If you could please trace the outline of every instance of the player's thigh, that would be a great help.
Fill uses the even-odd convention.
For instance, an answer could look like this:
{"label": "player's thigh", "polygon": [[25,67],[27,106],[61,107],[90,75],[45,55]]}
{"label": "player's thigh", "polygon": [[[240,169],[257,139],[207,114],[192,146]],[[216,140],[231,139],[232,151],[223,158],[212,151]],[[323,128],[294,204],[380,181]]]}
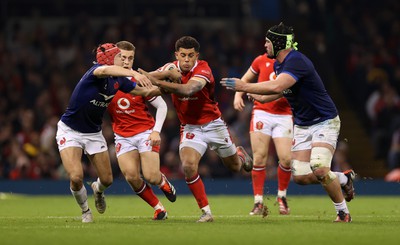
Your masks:
{"label": "player's thigh", "polygon": [[283,137],[281,138],[275,138],[273,139],[275,147],[279,161],[287,167],[291,166],[290,165],[291,155],[292,138],[287,138]]}
{"label": "player's thigh", "polygon": [[141,165],[143,175],[146,180],[152,180],[159,179],[160,177],[160,162],[159,153],[152,151],[146,151],[148,152],[144,152],[140,153]]}
{"label": "player's thigh", "polygon": [[70,177],[77,177],[83,179],[83,169],[81,160],[82,154],[82,149],[78,147],[68,147],[60,151],[60,156],[65,170],[69,176]]}
{"label": "player's thigh", "polygon": [[201,154],[196,150],[194,148],[188,147],[185,147],[181,148],[179,153],[181,161],[184,167],[187,166],[192,166],[197,167],[199,163],[201,158]]}
{"label": "player's thigh", "polygon": [[311,149],[306,149],[304,150],[292,151],[291,155],[293,160],[297,160],[305,162],[309,162],[310,161]]}
{"label": "player's thigh", "polygon": [[118,163],[121,171],[125,177],[134,178],[140,178],[140,156],[138,151],[137,150],[133,150],[124,153],[118,156]]}
{"label": "player's thigh", "polygon": [[109,154],[107,150],[102,152],[96,153],[91,155],[87,155],[91,163],[92,163],[96,170],[98,175],[101,180],[108,180],[111,178],[112,181],[112,171],[111,167]]}
{"label": "player's thigh", "polygon": [[260,132],[251,132],[250,135],[251,145],[253,154],[253,158],[255,162],[256,165],[265,165],[267,161],[269,149],[271,138],[271,136]]}

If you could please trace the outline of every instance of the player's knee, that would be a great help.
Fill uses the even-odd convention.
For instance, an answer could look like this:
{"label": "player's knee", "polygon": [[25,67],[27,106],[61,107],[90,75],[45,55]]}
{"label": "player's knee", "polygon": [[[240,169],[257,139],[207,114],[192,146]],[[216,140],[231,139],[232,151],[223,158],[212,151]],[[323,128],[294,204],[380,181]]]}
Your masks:
{"label": "player's knee", "polygon": [[140,176],[136,174],[130,174],[124,173],[125,180],[129,183],[136,183],[134,182],[140,180]]}
{"label": "player's knee", "polygon": [[324,167],[320,167],[313,169],[313,173],[316,177],[319,181],[320,180],[326,176],[330,170],[328,168]]}
{"label": "player's knee", "polygon": [[160,172],[158,171],[154,171],[154,172],[146,174],[145,176],[144,174],[144,177],[147,181],[149,183],[152,185],[156,185],[160,184],[160,181],[162,181]]}
{"label": "player's knee", "polygon": [[331,151],[328,148],[324,147],[314,147],[311,152],[310,163],[311,168],[314,174],[318,180],[321,184],[326,185],[330,184],[336,177],[334,173],[330,171],[331,163],[333,155]]}
{"label": "player's knee", "polygon": [[189,164],[183,164],[183,171],[185,175],[185,177],[189,177],[194,176],[197,172],[197,167],[193,166],[195,165]]}
{"label": "player's knee", "polygon": [[100,179],[101,184],[105,186],[106,187],[108,187],[112,185],[113,181],[113,177],[114,176],[111,175],[101,178]]}
{"label": "player's knee", "polygon": [[324,147],[314,147],[311,151],[310,161],[310,165],[312,170],[317,177],[321,177],[326,175],[328,172],[331,166],[332,157],[333,157],[332,153],[328,148]]}
{"label": "player's knee", "polygon": [[81,175],[70,175],[70,179],[71,185],[75,187],[82,186],[83,184],[83,176]]}
{"label": "player's knee", "polygon": [[238,156],[239,161],[224,161],[224,165],[228,167],[230,171],[237,173],[241,171],[243,163],[241,159]]}
{"label": "player's knee", "polygon": [[253,157],[254,165],[257,166],[265,166],[267,161],[267,157],[259,155],[260,154],[254,154]]}
{"label": "player's knee", "polygon": [[279,164],[280,164],[285,167],[288,168],[291,166],[291,156],[289,155],[287,156],[281,157],[279,160]]}
{"label": "player's knee", "polygon": [[325,175],[317,176],[316,176],[318,180],[322,185],[326,186],[328,185],[336,179],[338,177],[331,171],[329,169]]}

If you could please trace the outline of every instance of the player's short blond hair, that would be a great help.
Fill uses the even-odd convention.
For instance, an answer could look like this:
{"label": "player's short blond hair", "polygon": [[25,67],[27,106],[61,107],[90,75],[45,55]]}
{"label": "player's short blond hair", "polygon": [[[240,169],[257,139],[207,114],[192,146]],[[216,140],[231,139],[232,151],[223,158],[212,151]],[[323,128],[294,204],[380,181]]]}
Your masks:
{"label": "player's short blond hair", "polygon": [[116,45],[119,49],[131,51],[135,51],[135,47],[131,42],[127,41],[120,41],[116,43]]}

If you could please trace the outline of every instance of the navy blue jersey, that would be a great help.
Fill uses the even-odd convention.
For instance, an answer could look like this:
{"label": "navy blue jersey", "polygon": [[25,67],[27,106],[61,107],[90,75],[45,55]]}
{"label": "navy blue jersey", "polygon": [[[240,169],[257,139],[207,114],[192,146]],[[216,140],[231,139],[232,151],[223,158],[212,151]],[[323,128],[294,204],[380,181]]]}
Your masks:
{"label": "navy blue jersey", "polygon": [[136,85],[136,83],[124,77],[113,77],[99,78],[92,74],[94,70],[101,65],[96,64],[87,71],[76,86],[72,94],[66,111],[61,117],[61,121],[73,129],[82,133],[92,133],[99,132],[101,129],[103,115],[112,99],[118,90],[128,93],[134,89]]}
{"label": "navy blue jersey", "polygon": [[277,75],[284,73],[291,75],[296,81],[294,85],[283,92],[284,97],[287,99],[292,109],[295,125],[304,126],[308,126],[330,119],[335,118],[338,114],[336,106],[327,92],[322,81],[313,64],[306,56],[295,50],[291,50],[281,64],[277,60],[274,65],[274,68]]}

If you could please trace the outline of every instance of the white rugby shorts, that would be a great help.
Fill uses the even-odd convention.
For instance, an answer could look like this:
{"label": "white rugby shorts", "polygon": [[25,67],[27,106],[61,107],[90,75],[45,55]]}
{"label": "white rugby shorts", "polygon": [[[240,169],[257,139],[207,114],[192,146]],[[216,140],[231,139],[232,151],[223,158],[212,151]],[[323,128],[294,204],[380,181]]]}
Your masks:
{"label": "white rugby shorts", "polygon": [[57,125],[57,129],[56,138],[59,151],[69,147],[78,147],[84,150],[84,153],[90,155],[106,151],[108,150],[107,143],[101,131],[94,133],[82,133],[72,129],[60,120]]}
{"label": "white rugby shorts", "polygon": [[291,115],[283,115],[273,114],[260,110],[254,110],[253,115],[251,122],[250,132],[260,132],[267,135],[271,136],[273,138],[293,138],[293,120]]}
{"label": "white rugby shorts", "polygon": [[138,134],[131,137],[124,137],[117,134],[115,134],[115,148],[117,157],[118,157],[123,154],[134,150],[138,150],[139,154],[140,153],[152,151],[159,152],[159,146],[151,146],[150,141],[151,140],[148,140],[150,133],[151,135],[152,130],[147,130],[143,132]]}
{"label": "white rugby shorts", "polygon": [[337,117],[309,126],[302,126],[294,125],[294,136],[293,140],[292,151],[308,150],[312,148],[312,143],[326,143],[331,145],[335,150],[336,148],[337,142],[340,130],[341,121],[338,115]]}
{"label": "white rugby shorts", "polygon": [[181,133],[180,150],[184,147],[189,147],[194,149],[200,153],[202,157],[206,151],[208,147],[213,150],[221,157],[226,157],[234,155],[236,152],[236,145],[232,141],[228,128],[225,122],[220,118],[219,118],[206,124],[200,125],[192,125],[188,124],[181,127]]}

